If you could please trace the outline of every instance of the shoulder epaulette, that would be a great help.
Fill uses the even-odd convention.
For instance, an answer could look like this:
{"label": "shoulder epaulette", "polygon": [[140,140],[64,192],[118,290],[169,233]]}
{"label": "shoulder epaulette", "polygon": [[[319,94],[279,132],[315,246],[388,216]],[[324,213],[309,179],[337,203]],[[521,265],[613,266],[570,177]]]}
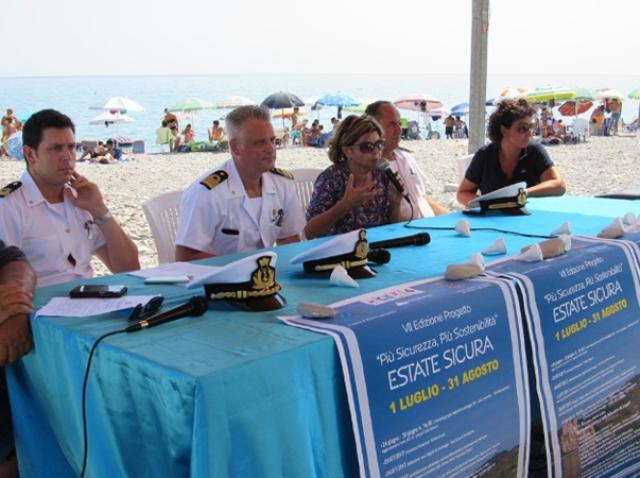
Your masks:
{"label": "shoulder epaulette", "polygon": [[20,181],[15,181],[11,183],[10,183],[2,188],[1,190],[0,188],[0,197],[5,197],[12,193],[14,191],[18,189],[23,185]]}
{"label": "shoulder epaulette", "polygon": [[206,188],[210,190],[214,188],[223,182],[228,178],[228,173],[223,170],[218,170],[208,176],[199,183],[206,187]]}
{"label": "shoulder epaulette", "polygon": [[294,176],[290,171],[278,168],[274,168],[270,170],[270,172],[292,180],[294,179]]}

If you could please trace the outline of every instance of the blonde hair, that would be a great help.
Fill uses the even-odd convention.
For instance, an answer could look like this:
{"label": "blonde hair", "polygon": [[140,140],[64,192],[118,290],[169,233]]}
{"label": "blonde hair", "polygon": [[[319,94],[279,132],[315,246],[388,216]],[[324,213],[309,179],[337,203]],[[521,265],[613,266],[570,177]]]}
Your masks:
{"label": "blonde hair", "polygon": [[330,143],[328,154],[330,160],[334,163],[340,163],[347,160],[341,148],[348,146],[352,146],[356,144],[359,138],[369,133],[376,132],[382,139],[383,135],[382,129],[378,122],[371,116],[367,115],[358,116],[354,115],[350,115],[343,120],[339,125]]}

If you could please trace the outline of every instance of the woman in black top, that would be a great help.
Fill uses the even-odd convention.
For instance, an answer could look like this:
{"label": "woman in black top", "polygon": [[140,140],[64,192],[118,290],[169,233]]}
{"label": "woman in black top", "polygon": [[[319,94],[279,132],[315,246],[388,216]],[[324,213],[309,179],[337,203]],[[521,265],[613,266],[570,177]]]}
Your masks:
{"label": "woman in black top", "polygon": [[476,197],[478,191],[483,194],[523,181],[527,182],[527,195],[532,196],[540,196],[563,195],[566,190],[565,182],[555,167],[546,150],[542,145],[536,143],[528,144],[535,124],[534,119],[535,110],[523,99],[502,101],[489,119],[489,135],[491,143],[480,148],[474,156],[457,191],[457,200],[464,205]]}

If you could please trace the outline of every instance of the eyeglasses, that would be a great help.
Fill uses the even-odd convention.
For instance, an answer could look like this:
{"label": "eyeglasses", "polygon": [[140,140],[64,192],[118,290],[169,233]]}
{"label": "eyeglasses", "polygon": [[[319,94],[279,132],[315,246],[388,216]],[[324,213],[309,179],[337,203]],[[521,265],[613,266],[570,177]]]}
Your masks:
{"label": "eyeglasses", "polygon": [[535,126],[535,123],[523,123],[519,124],[516,130],[518,133],[523,134],[534,130]]}
{"label": "eyeglasses", "polygon": [[353,145],[352,147],[358,147],[359,151],[364,154],[372,152],[376,150],[382,151],[385,145],[385,141],[379,140],[374,143],[370,142],[365,142]]}
{"label": "eyeglasses", "polygon": [[154,315],[158,311],[162,304],[164,299],[163,296],[155,296],[147,302],[148,303],[144,306],[141,304],[136,305],[133,309],[131,313],[128,318],[129,321],[137,321],[146,319]]}

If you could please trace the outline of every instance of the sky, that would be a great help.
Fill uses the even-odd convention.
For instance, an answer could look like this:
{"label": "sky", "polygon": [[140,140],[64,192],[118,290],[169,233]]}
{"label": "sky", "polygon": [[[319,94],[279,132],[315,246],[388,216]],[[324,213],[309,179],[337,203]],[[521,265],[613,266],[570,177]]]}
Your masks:
{"label": "sky", "polygon": [[[471,0],[405,0],[401,1],[327,0],[312,2],[305,0],[46,0],[2,0],[0,30],[6,42],[0,57],[0,76],[133,75],[248,73],[464,73],[470,70]],[[491,0],[489,35],[488,72],[492,74],[532,73],[640,74],[640,36],[637,31],[640,20],[640,0]]]}

